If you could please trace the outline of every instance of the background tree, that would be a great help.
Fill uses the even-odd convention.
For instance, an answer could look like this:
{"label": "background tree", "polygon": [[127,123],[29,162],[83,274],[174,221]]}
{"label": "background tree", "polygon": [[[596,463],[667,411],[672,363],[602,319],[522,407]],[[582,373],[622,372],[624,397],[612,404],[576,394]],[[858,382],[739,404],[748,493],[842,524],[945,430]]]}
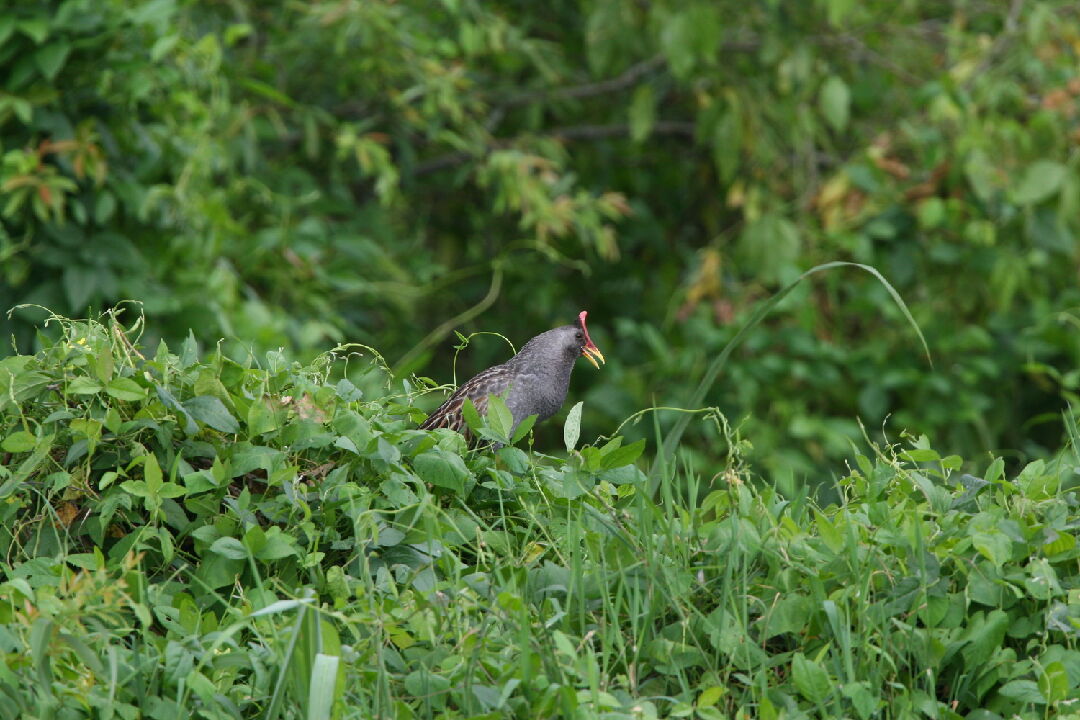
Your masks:
{"label": "background tree", "polygon": [[[878,267],[907,299],[936,356],[931,372],[880,285],[840,272],[801,287],[740,351],[710,398],[753,439],[760,468],[786,476],[847,455],[859,426],[933,433],[937,446],[963,452],[996,447],[1026,457],[1060,445],[1059,411],[1076,393],[1080,347],[1077,331],[1078,125],[1080,22],[1075,3],[1059,0],[996,2],[738,2],[429,2],[247,3],[70,1],[8,4],[0,16],[1,304],[35,303],[75,316],[131,298],[144,303],[150,336],[225,338],[234,357],[284,345],[305,356],[345,340],[379,347],[402,378],[419,371],[445,381],[454,330],[500,330],[518,341],[589,308],[597,342],[612,361],[588,391],[586,426],[603,433],[643,406],[678,404],[756,303],[816,262],[848,258]],[[38,314],[23,309],[3,325],[21,350],[31,350]],[[503,344],[476,341],[461,362],[476,370],[505,355]],[[695,438],[704,453],[724,452],[707,426]]]}

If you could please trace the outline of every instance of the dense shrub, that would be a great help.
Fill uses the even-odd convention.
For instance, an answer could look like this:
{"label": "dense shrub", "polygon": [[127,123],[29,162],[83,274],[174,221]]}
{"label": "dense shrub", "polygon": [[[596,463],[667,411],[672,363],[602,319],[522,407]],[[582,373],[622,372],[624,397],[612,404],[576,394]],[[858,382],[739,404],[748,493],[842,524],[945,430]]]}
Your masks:
{"label": "dense shrub", "polygon": [[617,438],[579,446],[575,412],[563,431],[570,453],[566,461],[511,446],[492,454],[469,451],[456,433],[417,431],[410,396],[368,398],[387,376],[375,355],[338,351],[304,367],[273,353],[240,364],[217,352],[201,363],[195,341],[145,352],[120,325],[61,321],[63,336],[37,353],[0,360],[0,545],[2,549],[0,717],[300,718],[438,717],[1076,718],[1080,673],[1076,473],[1080,460],[1073,450],[1007,475],[999,457],[978,477],[960,473],[962,458],[938,455],[924,438],[854,456],[836,503],[817,504],[802,485],[755,487],[737,452],[723,468],[697,466],[689,455],[660,475],[655,498],[636,462],[644,447]]}

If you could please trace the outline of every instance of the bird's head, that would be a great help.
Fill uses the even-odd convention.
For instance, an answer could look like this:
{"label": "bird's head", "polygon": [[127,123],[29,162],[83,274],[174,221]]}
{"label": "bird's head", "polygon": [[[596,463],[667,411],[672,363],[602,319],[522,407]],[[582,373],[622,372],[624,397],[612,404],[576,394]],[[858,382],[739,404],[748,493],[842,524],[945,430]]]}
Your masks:
{"label": "bird's head", "polygon": [[530,339],[510,362],[516,365],[524,363],[533,365],[548,364],[554,367],[571,368],[578,356],[585,356],[595,367],[599,368],[598,360],[604,362],[603,355],[590,338],[585,322],[587,312],[583,311],[578,315],[578,322],[573,325],[564,325],[542,333]]}
{"label": "bird's head", "polygon": [[596,345],[592,341],[587,330],[586,323],[587,311],[582,310],[579,314],[577,328],[576,326],[574,338],[576,345],[577,351],[599,369],[598,359],[601,364],[605,362],[603,355]]}

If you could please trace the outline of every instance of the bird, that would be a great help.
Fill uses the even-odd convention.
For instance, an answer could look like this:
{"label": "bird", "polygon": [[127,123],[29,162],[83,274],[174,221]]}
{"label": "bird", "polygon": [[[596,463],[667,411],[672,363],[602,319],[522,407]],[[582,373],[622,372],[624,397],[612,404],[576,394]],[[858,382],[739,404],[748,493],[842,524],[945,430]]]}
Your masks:
{"label": "bird", "polygon": [[463,410],[465,399],[470,400],[480,416],[487,412],[488,398],[493,395],[503,397],[512,417],[511,436],[522,421],[532,415],[537,415],[536,423],[547,419],[556,413],[565,402],[572,370],[578,357],[583,356],[598,370],[605,357],[590,338],[586,325],[587,310],[579,313],[576,324],[560,326],[534,336],[507,362],[486,369],[463,384],[418,427],[423,430],[449,428],[471,438]]}

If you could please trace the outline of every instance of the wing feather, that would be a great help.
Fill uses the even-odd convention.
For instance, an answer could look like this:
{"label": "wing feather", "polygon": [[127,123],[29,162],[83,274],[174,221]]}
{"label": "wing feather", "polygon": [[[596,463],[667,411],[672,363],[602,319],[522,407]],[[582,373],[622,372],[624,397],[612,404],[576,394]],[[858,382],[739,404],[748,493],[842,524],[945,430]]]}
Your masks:
{"label": "wing feather", "polygon": [[488,396],[501,394],[509,388],[513,378],[513,371],[502,364],[483,371],[462,385],[420,425],[420,429],[448,428],[461,433],[467,437],[471,437],[462,409],[466,398],[471,400],[478,413],[482,416],[487,412]]}

